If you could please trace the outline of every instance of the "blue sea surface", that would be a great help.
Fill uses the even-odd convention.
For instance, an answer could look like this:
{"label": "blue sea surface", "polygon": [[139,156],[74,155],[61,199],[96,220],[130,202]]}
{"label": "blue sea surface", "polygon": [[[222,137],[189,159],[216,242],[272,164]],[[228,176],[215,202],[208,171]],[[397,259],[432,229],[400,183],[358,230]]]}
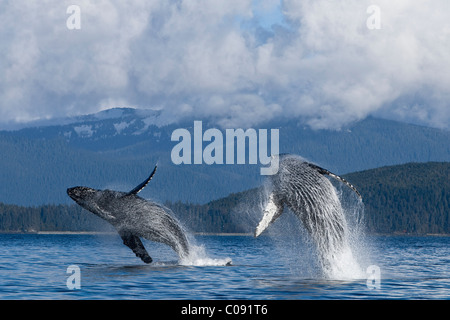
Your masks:
{"label": "blue sea surface", "polygon": [[[256,239],[251,236],[229,236],[195,235],[196,243],[204,258],[190,264],[180,264],[174,252],[166,246],[148,241],[144,243],[155,262],[146,266],[124,245],[118,235],[30,234],[0,234],[0,299],[49,299],[53,300],[66,299],[242,299],[250,300],[284,299],[450,299],[450,237],[368,236],[357,257],[361,268],[368,276],[351,279],[326,279],[318,272],[314,262],[314,251],[301,242],[289,243],[291,239],[275,239],[269,236],[262,236]],[[68,270],[68,266],[78,266],[80,288],[69,289],[67,281],[73,274]],[[371,266],[377,266],[380,274],[372,273]],[[233,264],[222,263],[231,259]]]}

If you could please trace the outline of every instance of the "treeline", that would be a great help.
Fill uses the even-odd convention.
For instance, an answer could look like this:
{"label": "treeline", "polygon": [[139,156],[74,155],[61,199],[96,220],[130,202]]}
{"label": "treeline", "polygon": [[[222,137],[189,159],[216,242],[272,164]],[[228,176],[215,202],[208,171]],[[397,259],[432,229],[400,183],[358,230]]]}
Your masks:
{"label": "treeline", "polygon": [[42,231],[93,231],[108,230],[108,226],[106,222],[76,205],[48,205],[36,207],[25,207],[14,205],[8,205],[0,203],[0,232],[17,232],[30,233]]}
{"label": "treeline", "polygon": [[[428,163],[410,163],[402,165],[390,166],[343,175],[349,181],[358,189],[362,196],[364,205],[363,219],[366,230],[370,233],[393,234],[450,234],[450,162],[430,162]],[[237,193],[201,206],[197,205],[178,203],[167,203],[181,219],[192,222],[188,225],[196,231],[224,232],[253,232],[257,222],[258,215],[260,190],[253,189],[245,192]]]}
{"label": "treeline", "polygon": [[[77,205],[49,205],[34,207],[30,207],[11,205],[0,203],[0,232],[7,233],[32,233],[46,231],[72,231],[76,232],[89,231],[111,231],[114,229],[107,222]],[[194,232],[217,233],[224,233],[247,232],[234,222],[229,212],[231,204],[241,198],[236,195],[236,199],[232,202],[231,198],[226,198],[203,205],[178,202],[166,202],[165,206],[173,211],[174,214],[185,227]]]}
{"label": "treeline", "polygon": [[[386,167],[348,174],[343,177],[355,185],[362,195],[364,204],[364,221],[368,232],[390,234],[396,233],[417,234],[450,234],[450,163],[411,163],[403,165]],[[252,232],[256,226],[261,202],[259,189],[252,189],[244,192],[230,194],[229,196],[204,204],[195,204],[183,202],[166,202],[165,205],[170,208],[182,223],[193,232],[233,233],[238,232]],[[112,230],[107,223],[76,205],[53,205],[34,207],[28,207],[0,204],[0,232],[72,231],[99,231]]]}
{"label": "treeline", "polygon": [[190,230],[197,232],[214,233],[246,233],[253,232],[253,229],[256,225],[256,221],[248,217],[248,208],[253,207],[252,213],[256,213],[255,206],[249,205],[252,202],[257,202],[258,193],[258,189],[251,189],[246,191],[237,193],[233,193],[225,198],[215,200],[203,205],[194,204],[179,202],[165,202],[165,206],[170,208],[181,222]]}

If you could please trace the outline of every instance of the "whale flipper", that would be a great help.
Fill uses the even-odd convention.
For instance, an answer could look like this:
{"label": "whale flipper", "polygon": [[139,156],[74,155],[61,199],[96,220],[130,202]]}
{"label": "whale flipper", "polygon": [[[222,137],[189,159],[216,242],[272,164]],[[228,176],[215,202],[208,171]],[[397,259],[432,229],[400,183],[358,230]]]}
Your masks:
{"label": "whale flipper", "polygon": [[263,218],[262,219],[258,225],[255,231],[255,237],[257,237],[272,223],[280,216],[283,211],[283,206],[279,201],[278,202],[274,193],[270,193],[269,199],[264,210]]}
{"label": "whale flipper", "polygon": [[150,181],[154,175],[156,171],[157,167],[156,165],[154,169],[148,178],[128,193],[128,195],[134,194],[135,195],[141,191]]}
{"label": "whale flipper", "polygon": [[146,263],[150,263],[152,262],[152,258],[150,257],[143,244],[139,237],[136,236],[129,232],[124,231],[122,231],[118,233],[120,235],[122,239],[124,244],[130,248],[136,255],[138,257],[144,262]]}
{"label": "whale flipper", "polygon": [[323,175],[328,175],[344,183],[356,193],[361,200],[362,198],[362,197],[355,187],[346,180],[343,178],[325,169],[311,163],[307,163],[309,167],[313,168],[314,169]]}

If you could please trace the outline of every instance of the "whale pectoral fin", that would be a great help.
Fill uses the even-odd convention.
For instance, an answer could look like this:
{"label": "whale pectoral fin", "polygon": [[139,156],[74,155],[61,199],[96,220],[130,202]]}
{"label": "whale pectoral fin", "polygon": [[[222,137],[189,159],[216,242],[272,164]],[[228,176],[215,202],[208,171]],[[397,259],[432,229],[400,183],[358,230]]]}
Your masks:
{"label": "whale pectoral fin", "polygon": [[361,195],[355,187],[346,180],[343,178],[325,169],[313,164],[309,163],[307,163],[309,167],[313,168],[321,174],[324,175],[328,175],[340,181],[345,184],[356,193],[359,198],[362,199],[362,197]]}
{"label": "whale pectoral fin", "polygon": [[138,257],[144,262],[146,263],[150,263],[152,262],[152,258],[150,257],[143,244],[139,237],[136,236],[129,232],[119,232],[124,244],[130,248],[136,255]]}
{"label": "whale pectoral fin", "polygon": [[153,177],[156,171],[157,167],[156,165],[154,169],[148,178],[128,193],[128,195],[134,194],[135,195],[141,191],[150,181]]}
{"label": "whale pectoral fin", "polygon": [[272,192],[269,197],[268,203],[266,205],[262,219],[256,228],[255,233],[255,237],[257,237],[272,223],[280,216],[283,211],[283,205],[277,201],[275,196]]}

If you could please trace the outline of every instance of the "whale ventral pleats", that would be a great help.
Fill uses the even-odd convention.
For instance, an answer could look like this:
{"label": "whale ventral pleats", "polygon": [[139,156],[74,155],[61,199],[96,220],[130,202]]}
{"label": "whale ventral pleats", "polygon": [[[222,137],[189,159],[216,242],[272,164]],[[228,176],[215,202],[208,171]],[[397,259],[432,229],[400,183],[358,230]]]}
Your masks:
{"label": "whale ventral pleats", "polygon": [[83,187],[69,188],[67,191],[68,195],[82,207],[105,220],[115,227],[122,239],[124,244],[130,248],[144,263],[151,263],[152,259],[145,248],[140,238],[163,243],[171,247],[178,255],[182,259],[188,255],[190,248],[189,243],[183,228],[174,216],[170,209],[154,202],[143,199],[136,194],[145,188],[156,172],[157,167],[156,165],[152,172],[148,178],[129,192],[124,192],[109,190],[99,190]]}

